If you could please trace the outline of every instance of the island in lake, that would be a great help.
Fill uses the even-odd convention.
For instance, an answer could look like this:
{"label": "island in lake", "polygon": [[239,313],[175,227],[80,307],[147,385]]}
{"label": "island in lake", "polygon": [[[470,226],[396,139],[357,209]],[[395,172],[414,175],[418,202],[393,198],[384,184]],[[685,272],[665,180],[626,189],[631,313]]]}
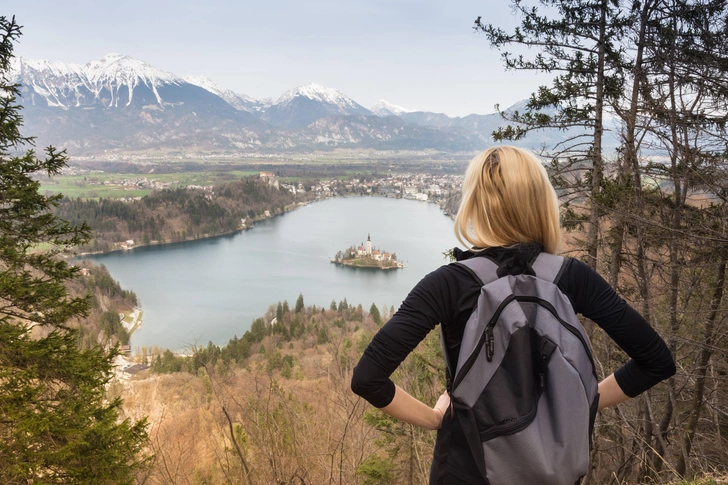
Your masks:
{"label": "island in lake", "polygon": [[358,248],[352,246],[343,251],[338,251],[335,257],[331,262],[337,264],[354,267],[359,267],[385,269],[397,269],[404,268],[404,264],[398,262],[395,253],[390,253],[377,249],[373,249],[370,235],[368,235],[366,246],[362,243]]}

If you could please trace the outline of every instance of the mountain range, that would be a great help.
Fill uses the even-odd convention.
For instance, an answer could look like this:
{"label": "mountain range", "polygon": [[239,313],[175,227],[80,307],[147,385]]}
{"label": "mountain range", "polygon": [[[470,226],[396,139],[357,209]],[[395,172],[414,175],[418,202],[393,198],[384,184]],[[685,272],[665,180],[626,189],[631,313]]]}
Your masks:
{"label": "mountain range", "polygon": [[[325,151],[340,148],[458,152],[480,151],[493,143],[491,133],[504,123],[498,113],[452,118],[444,114],[410,110],[382,100],[368,109],[339,91],[312,83],[287,91],[276,99],[256,99],[221,87],[206,77],[182,77],[158,69],[142,61],[120,54],[110,54],[83,65],[15,57],[11,65],[10,80],[21,85],[21,101],[27,133],[36,135],[38,146],[52,145],[68,149],[70,154],[91,155],[157,151],[169,153],[287,153]],[[527,146],[549,145],[565,137],[554,129],[529,135]]]}

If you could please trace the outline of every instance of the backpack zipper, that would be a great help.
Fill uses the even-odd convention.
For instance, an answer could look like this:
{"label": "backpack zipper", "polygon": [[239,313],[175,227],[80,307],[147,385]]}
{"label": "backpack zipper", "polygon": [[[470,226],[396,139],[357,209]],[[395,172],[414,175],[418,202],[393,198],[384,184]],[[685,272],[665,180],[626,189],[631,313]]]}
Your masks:
{"label": "backpack zipper", "polygon": [[485,329],[474,350],[459,372],[453,384],[452,389],[455,390],[469,370],[474,364],[483,346],[486,345],[486,359],[491,362],[494,354],[494,342],[493,329],[505,307],[517,298],[515,295],[511,294],[501,302],[486,326]]}
{"label": "backpack zipper", "polygon": [[514,423],[508,423],[495,425],[483,432],[479,432],[479,436],[482,443],[500,437],[514,434],[528,427],[534,420],[536,416],[538,406],[537,405],[540,395],[543,392],[539,390],[538,397],[534,399],[534,405],[528,413],[514,420]]}
{"label": "backpack zipper", "polygon": [[493,330],[506,306],[515,300],[537,303],[551,313],[557,320],[564,327],[571,333],[580,340],[586,351],[588,357],[592,365],[593,374],[596,376],[596,369],[590,347],[589,346],[580,332],[570,324],[559,317],[555,309],[551,303],[538,297],[526,296],[518,296],[511,294],[501,302],[486,326],[474,350],[459,372],[453,384],[452,389],[455,390],[469,370],[474,364],[482,348],[485,344],[486,360],[491,363],[494,356],[494,339]]}
{"label": "backpack zipper", "polygon": [[590,346],[588,344],[582,335],[574,326],[560,318],[556,310],[551,303],[538,297],[526,296],[515,297],[519,301],[533,302],[543,307],[553,315],[562,326],[579,339],[583,346],[592,365],[594,375],[596,376],[596,368]]}

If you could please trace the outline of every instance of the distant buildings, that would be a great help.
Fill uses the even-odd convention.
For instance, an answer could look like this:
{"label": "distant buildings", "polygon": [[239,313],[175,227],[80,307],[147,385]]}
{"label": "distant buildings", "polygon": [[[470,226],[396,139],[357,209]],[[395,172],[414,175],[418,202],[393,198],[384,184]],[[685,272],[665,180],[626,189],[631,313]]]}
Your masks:
{"label": "distant buildings", "polygon": [[[166,182],[146,178],[145,176],[140,178],[128,178],[117,180],[112,179],[101,182],[104,185],[121,187],[125,190],[149,189],[158,190],[169,188],[180,184],[177,180]],[[94,185],[94,181],[90,181],[88,185]]]}
{"label": "distant buildings", "polygon": [[403,264],[397,262],[395,255],[390,253],[381,251],[372,246],[371,236],[368,234],[366,245],[363,243],[356,247],[352,246],[348,250],[338,253],[332,262],[349,266],[372,267],[377,267],[382,269],[403,268]]}
{"label": "distant buildings", "polygon": [[276,187],[274,188],[279,189],[280,185],[278,180],[274,173],[270,172],[260,172],[260,179],[265,181],[267,182],[269,186]]}
{"label": "distant buildings", "polygon": [[132,239],[130,239],[120,243],[120,247],[125,250],[127,249],[131,249],[134,245],[134,240]]}

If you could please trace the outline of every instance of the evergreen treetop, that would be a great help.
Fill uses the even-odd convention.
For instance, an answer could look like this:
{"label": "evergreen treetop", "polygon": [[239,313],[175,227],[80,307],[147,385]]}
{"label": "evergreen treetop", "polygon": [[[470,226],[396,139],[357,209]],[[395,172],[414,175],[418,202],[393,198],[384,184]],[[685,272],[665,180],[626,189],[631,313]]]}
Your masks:
{"label": "evergreen treetop", "polygon": [[147,440],[145,420],[135,423],[119,420],[120,400],[106,401],[105,386],[113,376],[112,361],[117,354],[98,346],[90,349],[79,349],[78,331],[70,327],[69,319],[86,317],[89,307],[89,297],[70,298],[64,284],[80,270],[58,256],[65,251],[88,240],[89,232],[87,225],[74,226],[54,216],[53,209],[62,196],[45,196],[39,193],[40,184],[31,177],[39,171],[51,176],[57,174],[67,163],[66,153],[51,147],[45,148],[45,157],[38,157],[33,149],[34,138],[21,136],[22,122],[19,85],[10,82],[9,73],[14,43],[22,33],[14,18],[0,17],[0,483],[87,484],[132,484],[136,474],[148,461],[141,454]]}

